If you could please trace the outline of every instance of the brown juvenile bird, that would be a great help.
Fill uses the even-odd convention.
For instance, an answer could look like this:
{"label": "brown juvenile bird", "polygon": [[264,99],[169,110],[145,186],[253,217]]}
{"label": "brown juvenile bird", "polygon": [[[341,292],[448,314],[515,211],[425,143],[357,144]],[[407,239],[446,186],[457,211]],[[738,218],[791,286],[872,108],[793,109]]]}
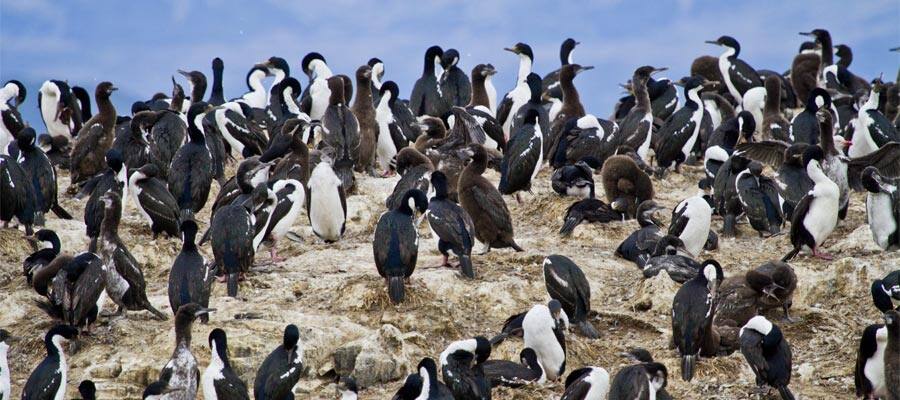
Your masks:
{"label": "brown juvenile bird", "polygon": [[637,205],[646,200],[652,200],[654,196],[653,184],[648,174],[643,171],[633,158],[626,155],[613,155],[606,160],[601,170],[602,182],[607,200],[615,211],[625,213],[629,218],[635,215]]}
{"label": "brown juvenile bird", "polygon": [[74,193],[77,184],[85,181],[104,170],[105,166],[105,154],[111,148],[114,137],[114,133],[117,116],[116,111],[110,99],[111,93],[118,89],[109,82],[102,82],[96,87],[95,97],[99,112],[84,124],[75,139],[70,155],[71,184],[68,192]]}
{"label": "brown juvenile bird", "polygon": [[367,65],[363,65],[358,68],[356,72],[356,96],[350,110],[358,120],[359,130],[359,146],[357,149],[357,158],[355,168],[356,172],[367,172],[374,176],[374,164],[378,130],[378,125],[375,118],[376,113],[372,98],[372,69]]}
{"label": "brown juvenile bird", "polygon": [[487,169],[488,155],[484,147],[478,144],[471,144],[468,149],[472,152],[471,161],[462,171],[457,188],[460,203],[467,213],[471,216],[474,223],[475,237],[485,245],[482,254],[489,252],[491,248],[502,248],[511,247],[517,251],[524,251],[514,240],[512,223],[509,211],[500,193],[494,185],[481,175]]}

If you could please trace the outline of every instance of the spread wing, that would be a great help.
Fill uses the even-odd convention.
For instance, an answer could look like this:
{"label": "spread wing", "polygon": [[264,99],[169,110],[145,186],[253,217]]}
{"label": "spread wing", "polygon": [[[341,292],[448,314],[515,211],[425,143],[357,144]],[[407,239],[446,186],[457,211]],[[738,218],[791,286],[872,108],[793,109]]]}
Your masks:
{"label": "spread wing", "polygon": [[752,160],[767,164],[776,169],[780,167],[784,160],[784,154],[790,145],[785,142],[773,140],[738,144],[736,147],[736,154],[740,155]]}
{"label": "spread wing", "polygon": [[849,173],[851,180],[854,178],[858,179],[863,169],[868,166],[875,166],[878,170],[880,175],[893,178],[900,177],[900,142],[891,142],[886,144],[877,150],[865,156],[854,158],[849,161]]}

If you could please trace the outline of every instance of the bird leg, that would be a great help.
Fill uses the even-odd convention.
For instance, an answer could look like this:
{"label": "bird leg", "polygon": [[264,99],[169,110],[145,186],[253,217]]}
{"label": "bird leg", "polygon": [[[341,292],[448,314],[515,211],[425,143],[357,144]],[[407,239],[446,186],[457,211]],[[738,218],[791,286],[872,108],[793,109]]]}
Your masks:
{"label": "bird leg", "polygon": [[521,205],[522,204],[522,200],[519,192],[517,192],[516,191],[515,196],[517,203]]}
{"label": "bird leg", "polygon": [[273,263],[279,263],[283,261],[285,261],[285,259],[277,256],[276,242],[273,238],[273,240],[272,244],[270,248],[270,253],[271,259]]}
{"label": "bird leg", "polygon": [[791,317],[789,313],[789,305],[786,301],[782,306],[784,316],[782,320],[786,323],[794,323],[798,321],[798,320]]}
{"label": "bird leg", "polygon": [[386,178],[394,176],[395,173],[392,171],[388,169],[389,170],[384,171],[381,175],[382,178]]}
{"label": "bird leg", "polygon": [[821,251],[817,248],[813,248],[813,255],[823,260],[829,261],[833,261],[833,256],[827,253],[828,252]]}

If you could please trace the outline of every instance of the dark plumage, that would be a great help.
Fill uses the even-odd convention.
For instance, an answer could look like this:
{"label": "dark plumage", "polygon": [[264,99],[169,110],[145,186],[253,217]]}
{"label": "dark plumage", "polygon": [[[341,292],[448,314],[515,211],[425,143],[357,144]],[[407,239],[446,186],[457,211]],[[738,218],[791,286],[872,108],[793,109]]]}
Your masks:
{"label": "dark plumage", "polygon": [[[173,314],[183,305],[190,303],[195,303],[208,308],[210,294],[214,276],[211,265],[207,266],[206,259],[199,252],[195,242],[195,238],[198,230],[197,224],[192,220],[187,220],[181,223],[182,249],[173,262],[168,279],[168,298]],[[208,314],[200,317],[203,323],[208,322]]]}
{"label": "dark plumage", "polygon": [[551,178],[551,186],[555,192],[561,195],[565,195],[583,198],[587,198],[590,194],[590,190],[594,185],[593,174],[596,169],[600,167],[600,162],[596,158],[590,157],[586,157],[574,164],[566,165],[555,170]]}
{"label": "dark plumage", "polygon": [[248,390],[245,383],[232,368],[228,354],[227,336],[224,330],[216,328],[210,332],[208,341],[211,352],[209,365],[201,377],[204,399],[217,400],[249,400]]}
{"label": "dark plumage", "polygon": [[681,358],[681,367],[682,377],[685,381],[689,381],[693,378],[697,359],[700,355],[711,356],[716,354],[718,347],[718,335],[713,328],[712,324],[715,313],[717,290],[724,277],[721,266],[715,260],[708,260],[703,263],[696,277],[685,283],[676,293],[673,303],[672,330],[673,340]]}
{"label": "dark plumage", "polygon": [[205,102],[192,103],[188,113],[188,134],[190,138],[176,153],[172,160],[168,177],[168,188],[175,199],[182,213],[186,210],[193,214],[197,213],[204,207],[208,197],[213,177],[213,172],[210,166],[212,162],[210,151],[207,147],[205,136],[197,125],[197,121],[210,109]]}
{"label": "dark plumage", "polygon": [[85,205],[84,218],[86,229],[86,235],[92,240],[90,248],[93,252],[96,248],[96,239],[100,234],[100,230],[104,215],[104,206],[101,199],[107,192],[116,192],[120,197],[124,197],[125,192],[127,189],[127,180],[126,182],[127,171],[123,164],[122,155],[116,150],[112,149],[107,152],[106,157],[107,170],[102,174],[94,177],[86,183],[79,194],[76,198],[82,197],[84,193],[89,193],[90,197]]}
{"label": "dark plumage", "polygon": [[654,199],[654,188],[649,176],[637,164],[629,155],[615,155],[610,157],[605,161],[601,170],[602,181],[607,200],[613,209],[624,214],[626,218],[634,217],[638,205],[644,201]]}
{"label": "dark plumage", "polygon": [[516,388],[532,383],[542,383],[546,380],[543,369],[537,359],[536,353],[531,348],[525,348],[520,353],[519,362],[515,362],[506,360],[491,360],[485,361],[482,365],[485,377],[490,381],[491,387],[504,386]]}
{"label": "dark plumage", "polygon": [[648,200],[641,203],[638,207],[636,213],[636,218],[640,228],[629,235],[616,249],[616,255],[627,260],[634,262],[638,267],[643,269],[644,264],[648,261],[653,254],[657,242],[662,236],[660,228],[664,226],[657,218],[656,213],[664,209],[652,200]]}
{"label": "dark plumage", "polygon": [[546,288],[551,298],[559,301],[570,322],[578,326],[581,334],[589,338],[598,338],[599,334],[588,319],[591,310],[590,299],[590,286],[582,270],[570,259],[561,255],[550,255],[543,261],[543,275]]}
{"label": "dark plumage", "polygon": [[158,381],[165,383],[166,389],[176,393],[173,397],[180,399],[192,399],[196,398],[200,378],[197,360],[191,352],[191,328],[194,321],[199,317],[215,310],[203,307],[195,303],[190,303],[180,306],[175,315],[175,347],[171,357],[161,370]]}
{"label": "dark plumage", "polygon": [[179,209],[175,199],[168,190],[164,181],[158,179],[159,169],[153,164],[147,164],[132,173],[128,183],[128,191],[142,215],[148,220],[154,238],[160,233],[164,232],[170,237],[176,237],[179,232]]}
{"label": "dark plumage", "polygon": [[246,273],[251,267],[255,253],[254,241],[256,220],[254,216],[257,200],[253,196],[243,201],[230,204],[219,209],[213,217],[210,224],[210,239],[216,265],[220,267],[227,277],[227,291],[229,296],[237,297],[239,275]]}
{"label": "dark plumage", "polygon": [[435,117],[442,118],[446,113],[451,105],[447,100],[441,97],[438,78],[434,67],[441,64],[441,58],[443,54],[443,50],[438,46],[431,46],[426,51],[424,56],[423,71],[419,79],[415,83],[410,96],[409,107],[415,116],[429,115]]}
{"label": "dark plumage", "polygon": [[441,96],[448,105],[455,106],[464,107],[469,104],[472,96],[472,86],[467,75],[457,66],[459,59],[459,54],[457,50],[453,49],[448,49],[442,53],[440,63],[443,70],[439,80],[439,84],[441,91]]}
{"label": "dark plumage", "polygon": [[650,278],[656,276],[662,271],[666,271],[667,275],[674,281],[678,283],[683,283],[697,276],[697,273],[700,269],[701,265],[692,258],[684,255],[687,251],[684,246],[684,243],[677,237],[670,235],[666,235],[656,241],[650,257],[642,265],[638,263],[639,267],[641,267],[644,278]]}
{"label": "dark plumage", "polygon": [[357,149],[360,144],[359,127],[357,119],[353,114],[346,103],[345,90],[353,88],[345,76],[338,75],[328,79],[328,83],[331,93],[328,106],[322,118],[323,125],[325,132],[320,146],[330,150],[334,161],[334,171],[341,180],[345,190],[350,193],[355,192],[355,178],[353,174],[353,169],[357,162]]}
{"label": "dark plumage", "polygon": [[285,327],[282,343],[269,354],[260,366],[255,377],[253,389],[255,399],[288,399],[293,398],[292,391],[293,386],[298,382],[303,369],[303,356],[304,352],[300,341],[300,334],[297,326],[290,324]]}
{"label": "dark plumage", "polygon": [[792,267],[788,264],[781,261],[773,260],[761,265],[754,269],[748,271],[745,276],[747,286],[751,288],[759,294],[759,307],[762,312],[771,308],[782,308],[785,320],[790,320],[789,309],[791,307],[793,294],[797,287],[798,279]]}
{"label": "dark plumage", "polygon": [[537,174],[543,163],[543,143],[545,134],[541,131],[539,123],[539,114],[536,110],[528,109],[523,125],[516,127],[508,143],[501,162],[501,176],[498,188],[501,194],[511,195],[523,190],[530,191],[531,187],[531,182]]}
{"label": "dark plumage", "polygon": [[0,155],[0,219],[3,223],[3,227],[7,228],[14,216],[25,228],[26,237],[33,233],[33,228],[35,213],[35,196],[33,185],[28,185],[29,179],[27,174],[17,162],[15,158],[7,155]]}
{"label": "dark plumage", "polygon": [[476,273],[471,260],[471,253],[474,246],[474,224],[468,213],[456,203],[448,199],[446,175],[438,171],[431,174],[431,182],[435,192],[428,205],[427,214],[430,227],[437,236],[438,242],[438,248],[444,257],[443,266],[449,266],[449,252],[453,252],[459,259],[459,267],[462,275],[469,278],[474,278]]}
{"label": "dark plumage", "polygon": [[895,309],[900,310],[900,270],[896,270],[891,272],[883,278],[874,280],[871,287],[871,293],[873,302],[876,308],[883,313]]}
{"label": "dark plumage", "polygon": [[67,342],[75,339],[78,333],[76,329],[67,325],[57,325],[50,329],[44,337],[44,344],[47,354],[38,366],[32,371],[26,383],[22,388],[22,400],[48,400],[58,398],[64,398],[67,384],[66,379],[66,363],[63,345]]}
{"label": "dark plumage", "polygon": [[670,167],[674,166],[677,172],[679,167],[688,157],[699,137],[700,127],[704,113],[700,93],[710,83],[706,83],[700,78],[694,77],[687,80],[684,86],[685,105],[669,117],[657,132],[658,141],[655,146],[656,157],[658,166],[657,172],[660,176]]}
{"label": "dark plumage", "polygon": [[819,88],[815,88],[809,92],[809,96],[806,101],[804,110],[797,114],[791,121],[789,137],[796,143],[817,144],[820,139],[819,123],[816,114],[820,108],[830,109],[831,105],[831,97],[825,89]]}
{"label": "dark plumage", "polygon": [[483,370],[483,364],[491,355],[491,345],[487,339],[479,336],[475,338],[453,342],[441,353],[440,360],[443,378],[454,398],[458,400],[491,400],[491,385]]}
{"label": "dark plumage", "polygon": [[588,198],[576,202],[569,206],[563,219],[563,224],[558,233],[563,236],[569,236],[579,224],[585,221],[592,223],[606,223],[614,221],[625,221],[626,215],[613,209],[613,207],[594,197],[593,188],[591,188]]}
{"label": "dark plumage", "polygon": [[379,274],[387,281],[389,295],[393,303],[398,304],[404,300],[404,280],[409,278],[415,269],[418,253],[418,233],[415,227],[413,211],[410,205],[411,200],[415,202],[416,209],[422,214],[426,211],[428,204],[427,198],[423,192],[416,189],[408,190],[399,205],[396,209],[384,213],[380,218],[375,229],[373,245],[374,258]]}
{"label": "dark plumage", "polygon": [[379,132],[378,122],[376,120],[376,115],[375,104],[373,103],[372,80],[372,69],[367,64],[358,68],[356,72],[356,95],[351,110],[354,116],[357,118],[359,126],[359,144],[356,157],[357,158],[356,169],[359,172],[372,172],[375,160],[376,149]]}
{"label": "dark plumage", "polygon": [[69,168],[71,175],[72,192],[74,192],[74,186],[85,181],[96,174],[102,171],[104,167],[103,158],[106,152],[112,145],[116,120],[116,111],[110,99],[112,92],[118,89],[109,82],[102,82],[96,87],[95,97],[98,108],[98,114],[85,122],[74,141],[70,155]]}
{"label": "dark plumage", "polygon": [[511,247],[517,251],[524,251],[515,241],[513,235],[513,228],[508,208],[500,193],[487,179],[482,176],[487,166],[487,152],[481,145],[473,144],[468,147],[472,154],[471,162],[464,169],[459,178],[458,193],[460,204],[472,218],[474,225],[475,237],[484,244],[484,254],[492,248],[500,248]]}
{"label": "dark plumage", "polygon": [[19,153],[19,164],[31,184],[35,202],[35,224],[44,225],[44,215],[51,210],[61,219],[72,219],[71,215],[59,205],[57,194],[57,178],[55,168],[41,148],[35,143],[35,132],[31,127],[26,127],[19,132],[16,142]]}
{"label": "dark plumage", "polygon": [[740,330],[741,351],[756,376],[756,382],[759,386],[768,385],[776,389],[780,393],[782,400],[793,400],[794,396],[788,388],[790,382],[792,359],[790,346],[784,337],[780,328],[767,320],[762,316],[755,316]]}
{"label": "dark plumage", "polygon": [[47,229],[42,229],[34,233],[32,241],[38,245],[38,249],[23,260],[23,273],[26,277],[27,282],[31,285],[33,274],[37,271],[45,267],[59,255],[61,250],[61,244],[58,236],[54,231]]}

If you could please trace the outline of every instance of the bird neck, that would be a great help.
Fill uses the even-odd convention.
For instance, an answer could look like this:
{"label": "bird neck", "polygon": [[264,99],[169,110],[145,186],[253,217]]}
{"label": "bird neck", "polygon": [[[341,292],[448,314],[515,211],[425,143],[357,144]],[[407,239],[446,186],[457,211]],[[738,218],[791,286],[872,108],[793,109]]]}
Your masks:
{"label": "bird neck", "polygon": [[118,229],[121,217],[121,207],[114,204],[110,207],[106,207],[103,215],[103,219],[101,223],[101,231],[107,236],[117,236],[118,232]]}
{"label": "bird neck", "polygon": [[202,101],[203,97],[204,97],[207,85],[206,82],[201,81],[195,84],[192,80],[190,85],[192,86],[191,93],[191,102],[197,102]]}
{"label": "bird neck", "polygon": [[110,100],[109,95],[103,96],[98,96],[96,100],[98,108],[98,112],[100,116],[100,121],[102,125],[106,128],[114,127],[116,120],[117,114],[114,106]]}
{"label": "bird neck", "polygon": [[357,104],[363,106],[370,106],[373,104],[372,81],[370,78],[361,77],[357,77],[356,95],[354,99],[354,109]]}
{"label": "bird neck", "polygon": [[524,54],[519,54],[519,65],[517,79],[518,82],[522,83],[526,82],[528,76],[532,71],[532,65],[533,61],[529,56]]}
{"label": "bird neck", "polygon": [[491,77],[485,77],[480,74],[474,74],[472,78],[472,96],[469,106],[483,106],[490,109],[490,104],[489,99],[485,85],[487,79]]}
{"label": "bird neck", "polygon": [[642,108],[646,113],[651,111],[650,99],[647,85],[647,79],[639,78],[633,78],[632,80],[633,84],[634,98],[635,96],[636,106]]}
{"label": "bird neck", "polygon": [[765,83],[766,95],[765,106],[764,110],[765,114],[770,114],[780,113],[781,91],[781,87],[780,80],[767,80]]}
{"label": "bird neck", "polygon": [[213,70],[213,84],[212,84],[210,100],[219,99],[224,99],[222,77],[223,70],[217,68]]}

